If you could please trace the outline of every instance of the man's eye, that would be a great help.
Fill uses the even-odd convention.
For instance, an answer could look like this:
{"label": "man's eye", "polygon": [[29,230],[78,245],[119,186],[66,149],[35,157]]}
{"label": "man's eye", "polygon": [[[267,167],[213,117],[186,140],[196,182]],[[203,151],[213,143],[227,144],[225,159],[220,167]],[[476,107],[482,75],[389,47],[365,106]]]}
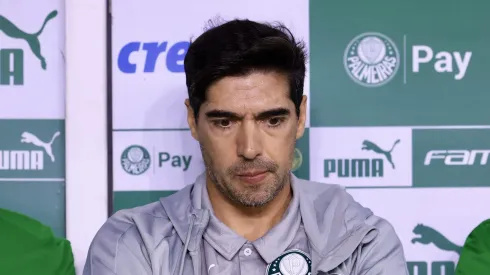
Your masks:
{"label": "man's eye", "polygon": [[219,126],[222,127],[229,127],[231,125],[231,121],[226,119],[221,119],[223,120],[219,120],[215,123]]}
{"label": "man's eye", "polygon": [[268,119],[268,122],[269,126],[274,127],[279,126],[283,120],[282,118],[274,117],[276,118],[272,118]]}

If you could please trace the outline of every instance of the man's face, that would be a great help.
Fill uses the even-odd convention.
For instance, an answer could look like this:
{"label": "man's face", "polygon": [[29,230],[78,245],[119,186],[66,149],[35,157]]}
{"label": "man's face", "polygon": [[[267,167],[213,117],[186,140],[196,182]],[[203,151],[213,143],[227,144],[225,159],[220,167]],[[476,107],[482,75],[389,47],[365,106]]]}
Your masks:
{"label": "man's face", "polygon": [[295,107],[289,96],[289,86],[286,76],[276,73],[266,73],[256,72],[246,76],[222,78],[209,88],[206,102],[201,105],[197,123],[194,118],[194,114],[187,100],[188,112],[188,120],[192,134],[200,144],[204,160],[210,180],[214,183],[217,189],[229,199],[244,206],[261,206],[271,201],[282,189],[289,179],[289,174],[292,164],[296,140],[302,136],[304,129],[306,106],[306,96],[303,97],[299,119],[296,115]]}

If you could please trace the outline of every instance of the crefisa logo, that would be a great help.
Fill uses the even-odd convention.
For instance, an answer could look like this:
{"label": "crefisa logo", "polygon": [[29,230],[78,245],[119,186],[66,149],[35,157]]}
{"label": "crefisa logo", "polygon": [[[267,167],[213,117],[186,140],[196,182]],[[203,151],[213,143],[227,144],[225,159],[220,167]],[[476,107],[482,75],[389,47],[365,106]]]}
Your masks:
{"label": "crefisa logo", "polygon": [[379,87],[389,82],[396,74],[398,70],[400,62],[400,57],[399,52],[394,42],[388,37],[380,33],[374,32],[368,32],[357,36],[351,40],[344,53],[344,66],[350,78],[360,85],[367,87]]}

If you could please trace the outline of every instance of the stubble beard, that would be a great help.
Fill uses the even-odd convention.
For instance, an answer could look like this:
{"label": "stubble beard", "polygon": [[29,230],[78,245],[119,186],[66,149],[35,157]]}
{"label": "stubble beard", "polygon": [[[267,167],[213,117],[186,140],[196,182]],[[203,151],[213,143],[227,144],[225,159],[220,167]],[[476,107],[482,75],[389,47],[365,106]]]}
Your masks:
{"label": "stubble beard", "polygon": [[[276,163],[268,160],[258,159],[251,161],[240,161],[234,164],[225,171],[221,172],[214,168],[213,162],[211,157],[203,146],[200,145],[201,150],[206,170],[209,177],[214,185],[218,190],[221,193],[233,203],[239,205],[247,207],[260,207],[265,205],[272,201],[284,188],[290,179],[289,178],[289,170],[281,170]],[[252,185],[241,189],[239,183],[234,184],[232,181],[237,172],[252,168],[265,169],[270,173],[269,179],[271,178],[268,183],[254,186]]]}

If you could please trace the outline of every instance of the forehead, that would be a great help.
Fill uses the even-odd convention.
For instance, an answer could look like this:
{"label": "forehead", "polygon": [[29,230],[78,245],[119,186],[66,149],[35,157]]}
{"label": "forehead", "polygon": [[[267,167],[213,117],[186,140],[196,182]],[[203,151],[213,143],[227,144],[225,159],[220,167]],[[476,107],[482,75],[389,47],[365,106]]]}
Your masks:
{"label": "forehead", "polygon": [[232,111],[260,110],[273,107],[288,107],[289,104],[293,105],[289,95],[289,86],[287,78],[285,75],[273,72],[255,72],[244,76],[240,76],[226,77],[216,82],[208,89],[206,102],[201,106],[206,109],[215,108],[226,109]]}

